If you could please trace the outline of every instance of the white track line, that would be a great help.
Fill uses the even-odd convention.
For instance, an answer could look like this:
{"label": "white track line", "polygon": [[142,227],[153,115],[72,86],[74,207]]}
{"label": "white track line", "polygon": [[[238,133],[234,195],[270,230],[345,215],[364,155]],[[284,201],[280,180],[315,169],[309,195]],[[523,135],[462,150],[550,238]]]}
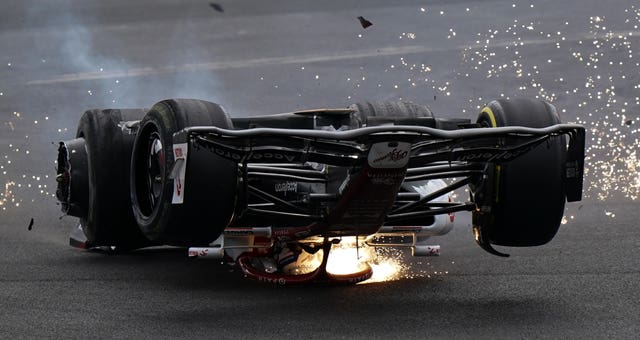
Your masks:
{"label": "white track line", "polygon": [[[28,81],[26,85],[40,85],[71,82],[80,81],[148,76],[152,75],[187,72],[256,67],[276,65],[303,64],[375,57],[438,52],[453,50],[478,49],[486,46],[475,45],[458,46],[453,48],[420,46],[421,45],[405,46],[395,46],[380,48],[372,50],[345,52],[340,54],[291,56],[230,61],[199,63],[171,66],[136,68],[123,71],[71,73],[62,75],[54,78]],[[490,43],[487,47],[500,47],[524,44],[520,47],[535,45],[554,44],[559,40],[548,38],[517,41],[506,41]],[[598,38],[603,39],[606,35],[581,34],[563,41],[563,43],[574,41]],[[626,32],[610,32],[610,36],[640,36],[640,31],[628,31]]]}

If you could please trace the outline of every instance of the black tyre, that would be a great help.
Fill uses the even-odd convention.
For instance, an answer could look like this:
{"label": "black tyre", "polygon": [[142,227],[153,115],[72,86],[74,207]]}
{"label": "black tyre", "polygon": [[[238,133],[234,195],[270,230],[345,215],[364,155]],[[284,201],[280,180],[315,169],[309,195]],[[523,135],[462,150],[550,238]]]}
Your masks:
{"label": "black tyre", "polygon": [[366,102],[362,103],[356,103],[350,107],[358,111],[357,119],[356,125],[359,127],[364,125],[368,126],[372,126],[389,122],[399,119],[408,119],[428,117],[433,119],[433,114],[427,106],[415,104],[410,102]]}
{"label": "black tyre", "polygon": [[[77,202],[82,208],[76,212],[84,232],[90,244],[96,246],[114,246],[121,249],[133,249],[150,245],[138,229],[132,212],[129,191],[129,167],[135,135],[122,128],[126,121],[138,121],[144,116],[145,111],[141,109],[120,110],[116,109],[106,109],[104,110],[89,110],[84,113],[79,123],[76,140],[83,144],[86,151],[86,168],[80,167],[76,182],[72,177],[71,181],[85,197],[70,197],[73,206],[74,200],[87,202]],[[86,171],[86,175],[81,172]]]}
{"label": "black tyre", "polygon": [[158,243],[181,246],[206,245],[216,239],[227,225],[233,215],[237,185],[237,164],[220,157],[204,148],[190,148],[187,158],[184,188],[184,204],[172,204],[174,181],[170,176],[175,161],[173,151],[173,133],[190,126],[213,126],[225,128],[232,128],[231,120],[219,105],[204,101],[189,99],[173,99],[159,102],[152,107],[141,121],[131,161],[131,198],[135,219],[140,229],[147,238]]}
{"label": "black tyre", "polygon": [[[557,136],[538,146],[533,150],[509,162],[502,164],[488,164],[488,178],[480,189],[475,194],[475,200],[480,210],[473,213],[473,221],[476,237],[492,244],[506,246],[535,246],[547,243],[554,237],[561,223],[565,201],[565,193],[563,177],[566,153],[565,140],[562,136]],[[541,100],[521,99],[499,100],[489,103],[479,114],[477,122],[485,127],[520,126],[538,128],[546,127],[560,123],[555,107]]]}

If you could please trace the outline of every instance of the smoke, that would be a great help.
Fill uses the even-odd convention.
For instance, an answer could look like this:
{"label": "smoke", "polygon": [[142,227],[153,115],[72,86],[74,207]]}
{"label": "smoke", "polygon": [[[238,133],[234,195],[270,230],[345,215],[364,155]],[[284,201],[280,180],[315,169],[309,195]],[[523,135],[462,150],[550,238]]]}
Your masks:
{"label": "smoke", "polygon": [[[134,4],[125,7],[115,3],[93,4],[62,0],[40,2],[35,6],[25,6],[16,10],[24,17],[23,21],[7,21],[0,32],[0,44],[13,47],[4,51],[5,64],[1,74],[4,79],[0,89],[0,181],[2,185],[0,213],[13,209],[29,209],[40,205],[55,207],[52,196],[55,190],[54,172],[57,141],[74,138],[78,121],[85,110],[96,108],[147,108],[160,100],[170,98],[196,98],[214,101],[218,82],[210,72],[188,69],[187,64],[209,62],[212,54],[211,46],[204,46],[199,40],[201,34],[192,17],[194,10],[189,6],[201,6],[208,11],[207,3],[189,4],[158,4],[157,10],[144,8]],[[155,13],[173,16],[160,25],[164,18],[154,18]],[[176,6],[170,11],[159,6]],[[5,183],[11,183],[10,188],[4,191]]]}

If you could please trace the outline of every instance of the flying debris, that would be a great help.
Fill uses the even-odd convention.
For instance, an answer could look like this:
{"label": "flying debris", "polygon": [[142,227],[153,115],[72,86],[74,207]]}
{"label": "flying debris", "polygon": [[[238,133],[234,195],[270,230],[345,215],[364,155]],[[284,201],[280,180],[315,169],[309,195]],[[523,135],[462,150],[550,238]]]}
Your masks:
{"label": "flying debris", "polygon": [[373,25],[372,22],[371,22],[363,17],[364,16],[359,16],[358,19],[363,28],[365,29]]}
{"label": "flying debris", "polygon": [[215,10],[219,12],[224,12],[224,10],[223,8],[220,4],[216,3],[212,3],[214,2],[210,3],[209,2],[209,6],[213,8]]}

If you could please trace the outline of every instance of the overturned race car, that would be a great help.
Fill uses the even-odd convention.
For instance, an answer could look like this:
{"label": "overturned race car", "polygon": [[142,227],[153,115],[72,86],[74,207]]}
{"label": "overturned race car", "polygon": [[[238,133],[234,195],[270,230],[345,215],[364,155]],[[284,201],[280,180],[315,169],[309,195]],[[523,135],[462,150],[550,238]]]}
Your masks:
{"label": "overturned race car", "polygon": [[[486,252],[505,257],[491,245],[520,247],[544,245],[554,237],[560,225],[566,201],[579,201],[582,195],[585,131],[581,125],[561,123],[553,104],[531,99],[496,100],[482,109],[475,122],[467,119],[436,118],[427,107],[408,102],[358,103],[348,108],[309,110],[261,116],[232,118],[217,104],[195,99],[172,99],[159,102],[150,109],[111,109],[86,111],[80,120],[76,138],[59,144],[57,162],[57,197],[64,213],[79,218],[78,226],[71,234],[71,244],[81,248],[106,247],[123,251],[158,245],[189,247],[188,256],[219,258],[238,265],[247,277],[282,284],[317,283],[356,283],[370,278],[373,270],[367,264],[350,273],[337,273],[326,270],[332,249],[348,238],[355,237],[355,247],[410,247],[414,256],[438,255],[440,247],[429,244],[429,237],[444,235],[453,228],[455,212],[471,211],[475,240]],[[470,196],[459,202],[451,192],[468,186]]]}

